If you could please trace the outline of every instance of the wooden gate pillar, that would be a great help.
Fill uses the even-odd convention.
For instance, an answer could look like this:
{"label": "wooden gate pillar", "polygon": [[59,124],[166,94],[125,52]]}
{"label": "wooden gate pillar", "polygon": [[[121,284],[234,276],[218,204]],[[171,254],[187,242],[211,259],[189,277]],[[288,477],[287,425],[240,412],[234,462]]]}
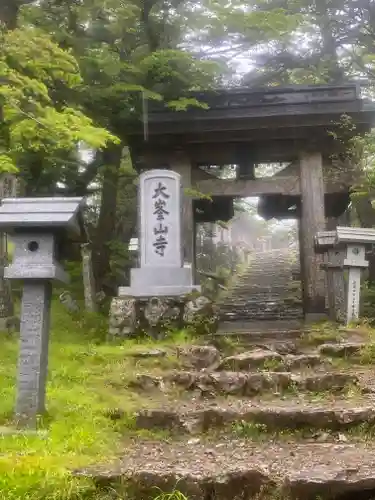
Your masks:
{"label": "wooden gate pillar", "polygon": [[316,233],[325,229],[324,190],[322,157],[321,153],[313,152],[301,152],[300,157],[301,210],[300,228],[299,235],[300,239],[301,265],[301,276],[303,283],[303,300],[305,316],[307,320],[314,320],[325,313],[325,279],[324,272],[321,268],[322,256],[315,253],[315,237]]}
{"label": "wooden gate pillar", "polygon": [[[188,195],[184,192],[182,199],[183,201],[182,239],[184,256],[185,263],[191,263],[193,270],[193,277],[195,274],[195,229],[192,197]],[[175,157],[171,161],[170,168],[181,175],[181,179],[183,190],[191,188],[192,184],[192,166],[190,161],[184,153],[176,153]]]}

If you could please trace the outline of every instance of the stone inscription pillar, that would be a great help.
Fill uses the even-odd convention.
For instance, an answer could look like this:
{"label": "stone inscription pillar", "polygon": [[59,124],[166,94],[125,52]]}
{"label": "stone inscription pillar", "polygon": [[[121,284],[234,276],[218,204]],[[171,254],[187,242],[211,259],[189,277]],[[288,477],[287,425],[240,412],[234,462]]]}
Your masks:
{"label": "stone inscription pillar", "polygon": [[322,158],[321,153],[301,152],[300,157],[301,210],[300,231],[301,273],[303,282],[304,306],[304,310],[306,319],[313,319],[315,315],[323,314],[325,311],[325,279],[324,272],[320,266],[322,259],[321,255],[315,254],[314,238],[316,233],[325,229],[324,196],[324,188]]}
{"label": "stone inscription pillar", "polygon": [[35,427],[37,415],[45,412],[45,392],[48,362],[48,352],[50,317],[52,286],[50,281],[36,281],[25,281],[22,298],[21,321],[20,350],[18,369],[18,385],[15,414],[20,423]]}

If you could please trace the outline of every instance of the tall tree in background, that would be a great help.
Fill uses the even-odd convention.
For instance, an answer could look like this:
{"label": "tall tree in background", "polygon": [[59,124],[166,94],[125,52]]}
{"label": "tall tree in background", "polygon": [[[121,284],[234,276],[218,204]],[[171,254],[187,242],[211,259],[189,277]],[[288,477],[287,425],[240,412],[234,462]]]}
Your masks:
{"label": "tall tree in background", "polygon": [[134,188],[129,201],[129,211],[126,215],[123,202],[120,211],[118,205],[119,183],[126,177],[131,184],[135,176],[130,169],[120,174],[120,168],[124,157],[123,152],[127,144],[128,120],[142,117],[142,102],[146,99],[164,100],[172,107],[183,109],[187,106],[198,104],[193,100],[184,98],[184,92],[192,88],[207,88],[213,82],[213,66],[211,62],[200,61],[178,47],[183,38],[187,19],[184,3],[179,0],[162,1],[158,0],[134,1],[109,0],[105,2],[97,0],[68,0],[64,2],[57,0],[41,0],[37,2],[31,2],[23,9],[19,18],[22,25],[31,25],[52,35],[55,42],[64,50],[69,50],[77,61],[83,78],[82,84],[74,95],[77,108],[81,108],[96,124],[120,139],[118,143],[109,144],[105,149],[94,147],[91,162],[83,162],[77,151],[72,151],[68,157],[60,157],[61,167],[53,171],[57,177],[48,178],[44,171],[39,172],[39,190],[42,186],[68,194],[83,195],[88,193],[94,181],[100,189],[100,205],[96,228],[92,233],[94,271],[98,288],[102,288],[111,270],[111,244],[119,229],[126,226],[118,222],[119,211],[121,219],[134,216]]}

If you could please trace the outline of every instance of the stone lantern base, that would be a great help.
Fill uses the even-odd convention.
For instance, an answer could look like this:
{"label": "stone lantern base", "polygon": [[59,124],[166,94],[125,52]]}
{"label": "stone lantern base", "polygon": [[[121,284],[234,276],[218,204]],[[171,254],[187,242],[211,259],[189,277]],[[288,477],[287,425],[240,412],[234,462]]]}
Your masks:
{"label": "stone lantern base", "polygon": [[219,319],[217,310],[211,300],[197,292],[181,296],[165,296],[145,297],[123,296],[112,298],[109,321],[109,339],[120,338],[146,334],[159,339],[169,331],[173,330],[188,329],[198,334],[213,333],[217,331]]}

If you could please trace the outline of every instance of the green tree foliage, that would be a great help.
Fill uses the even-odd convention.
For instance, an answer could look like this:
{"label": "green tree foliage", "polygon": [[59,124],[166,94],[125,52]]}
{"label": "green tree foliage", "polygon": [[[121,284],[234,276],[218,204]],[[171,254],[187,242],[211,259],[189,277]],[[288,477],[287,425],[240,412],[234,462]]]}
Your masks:
{"label": "green tree foliage", "polygon": [[[0,8],[0,20],[3,24],[0,51],[0,103],[1,117],[0,140],[0,170],[14,170],[16,164],[26,180],[28,193],[57,193],[84,195],[94,190],[98,201],[96,224],[92,231],[96,277],[101,284],[109,272],[117,267],[112,258],[120,251],[112,240],[120,241],[125,247],[134,228],[135,176],[126,153],[129,132],[135,124],[143,123],[147,135],[147,104],[149,100],[162,101],[179,112],[202,104],[186,96],[187,92],[240,81],[233,72],[238,62],[250,68],[241,83],[252,86],[298,83],[340,82],[355,78],[372,83],[374,75],[375,13],[373,0],[230,0],[203,0],[199,2],[178,0],[2,0]],[[90,161],[82,161],[82,147],[90,150]],[[130,167],[124,172],[124,161]]]}
{"label": "green tree foliage", "polygon": [[0,34],[0,93],[1,124],[0,133],[0,171],[16,171],[17,167],[27,169],[30,157],[43,155],[44,161],[52,166],[55,158],[62,152],[72,151],[81,143],[94,148],[101,148],[108,142],[116,141],[115,137],[103,128],[95,126],[93,122],[74,102],[74,94],[82,83],[77,62],[73,56],[56,45],[48,35],[32,27],[10,31],[2,30]]}
{"label": "green tree foliage", "polygon": [[[97,224],[91,231],[93,245],[95,273],[99,289],[105,283],[110,272],[117,267],[113,260],[120,250],[113,240],[118,239],[126,246],[134,226],[135,189],[131,189],[127,199],[121,199],[124,177],[121,166],[131,124],[143,121],[147,132],[147,101],[152,99],[166,102],[169,107],[182,111],[188,107],[201,105],[197,100],[184,97],[187,91],[207,88],[214,83],[216,66],[212,61],[203,61],[179,46],[185,38],[190,6],[179,0],[79,0],[42,0],[35,2],[26,0],[7,26],[21,30],[32,30],[45,37],[57,48],[59,57],[66,56],[66,62],[59,66],[69,69],[70,80],[48,73],[48,82],[35,75],[36,82],[45,84],[57,117],[43,109],[46,115],[53,123],[47,123],[47,130],[52,132],[47,143],[39,136],[33,141],[34,149],[25,151],[24,157],[25,165],[24,171],[29,193],[47,193],[60,192],[65,194],[84,195],[97,188],[99,202]],[[80,154],[81,144],[91,149],[91,161],[84,162]],[[36,61],[34,54],[26,55],[19,51],[19,61],[27,56],[31,66]],[[64,135],[62,119],[69,119],[69,135]],[[134,172],[128,171],[127,179],[132,186]],[[79,117],[83,127],[75,126]],[[33,128],[42,133],[34,121]],[[56,138],[55,129],[61,133]],[[26,131],[32,129],[25,124]],[[113,139],[119,137],[119,144]]]}
{"label": "green tree foliage", "polygon": [[277,35],[273,41],[255,54],[253,58],[254,68],[245,79],[245,83],[327,83],[340,82],[356,78],[362,80],[370,80],[374,77],[373,60],[375,35],[374,26],[375,7],[371,0],[286,0],[264,0],[257,2],[256,10],[266,16],[283,10],[286,16],[297,16],[298,21],[286,39],[284,32]]}

